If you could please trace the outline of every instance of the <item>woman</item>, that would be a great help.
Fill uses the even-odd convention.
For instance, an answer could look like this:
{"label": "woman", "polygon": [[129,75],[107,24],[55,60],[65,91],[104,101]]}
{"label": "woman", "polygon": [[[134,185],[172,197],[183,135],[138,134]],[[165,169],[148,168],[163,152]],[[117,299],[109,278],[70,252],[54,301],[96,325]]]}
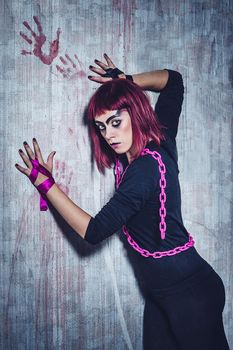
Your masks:
{"label": "woman", "polygon": [[[33,139],[34,152],[25,141],[26,155],[22,150],[18,150],[27,168],[16,165],[17,169],[26,175],[41,193],[41,209],[47,209],[46,198],[52,204],[73,229],[84,239],[90,243],[96,244],[122,228],[142,274],[146,288],[146,297],[143,324],[143,349],[151,349],[222,350],[229,349],[223,327],[222,314],[225,303],[225,289],[221,278],[207,262],[196,252],[193,239],[184,226],[182,219],[180,189],[178,177],[179,171],[177,161],[176,136],[183,98],[183,87],[182,76],[177,72],[167,69],[128,76],[117,68],[105,53],[106,64],[96,60],[97,67],[89,66],[98,76],[89,76],[90,80],[103,84],[91,98],[88,108],[88,115],[93,152],[99,170],[103,172],[105,167],[111,167],[115,162],[116,193],[94,218],[77,206],[59,189],[51,175],[52,171],[54,152],[50,153],[45,164],[37,141]],[[143,90],[161,91],[154,112]]]}

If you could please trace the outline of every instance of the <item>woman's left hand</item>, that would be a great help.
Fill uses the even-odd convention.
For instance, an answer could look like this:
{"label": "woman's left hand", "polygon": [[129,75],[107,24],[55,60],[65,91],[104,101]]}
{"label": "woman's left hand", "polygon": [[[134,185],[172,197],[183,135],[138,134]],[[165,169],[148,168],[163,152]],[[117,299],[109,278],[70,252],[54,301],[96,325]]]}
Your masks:
{"label": "woman's left hand", "polygon": [[[98,83],[102,84],[108,81],[110,81],[113,79],[110,77],[103,77],[104,73],[105,74],[108,69],[112,69],[117,68],[113,62],[105,52],[104,57],[107,63],[108,64],[106,64],[96,59],[95,58],[95,62],[100,68],[95,67],[90,65],[89,68],[91,70],[95,73],[99,74],[99,76],[88,76],[89,79]],[[121,78],[126,78],[125,74],[122,71],[122,74],[119,74],[118,77]]]}
{"label": "woman's left hand", "polygon": [[[53,163],[53,159],[56,152],[51,152],[48,157],[46,163],[44,162],[40,149],[38,142],[34,139],[33,138],[33,143],[34,153],[31,148],[27,143],[25,140],[24,145],[24,146],[26,153],[26,155],[22,149],[19,150],[19,153],[23,161],[27,167],[26,169],[18,164],[15,164],[16,168],[22,173],[28,177],[29,177],[33,167],[32,164],[31,159],[37,159],[40,165],[41,165],[52,174],[51,175],[52,177]],[[35,182],[33,183],[36,187],[49,178],[43,174],[39,172]]]}

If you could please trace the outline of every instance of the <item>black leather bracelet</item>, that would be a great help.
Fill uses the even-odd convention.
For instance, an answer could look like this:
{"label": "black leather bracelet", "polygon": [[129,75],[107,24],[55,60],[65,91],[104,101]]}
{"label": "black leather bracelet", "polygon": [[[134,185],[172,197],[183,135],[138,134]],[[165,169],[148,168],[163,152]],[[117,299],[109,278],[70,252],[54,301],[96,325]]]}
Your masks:
{"label": "black leather bracelet", "polygon": [[133,79],[132,75],[125,75],[126,77],[126,79],[133,81]]}

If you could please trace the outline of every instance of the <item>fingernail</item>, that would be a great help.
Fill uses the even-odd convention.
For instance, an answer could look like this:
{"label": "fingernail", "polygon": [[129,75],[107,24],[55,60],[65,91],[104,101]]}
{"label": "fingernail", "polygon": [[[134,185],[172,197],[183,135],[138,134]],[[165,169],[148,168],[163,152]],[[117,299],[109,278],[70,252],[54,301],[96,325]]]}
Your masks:
{"label": "fingernail", "polygon": [[98,62],[100,61],[96,59],[93,61]]}
{"label": "fingernail", "polygon": [[33,138],[33,142],[36,142],[36,140],[37,139]]}
{"label": "fingernail", "polygon": [[17,167],[18,165],[16,162],[15,166]]}
{"label": "fingernail", "polygon": [[22,143],[25,145],[27,145],[27,142],[25,141]]}
{"label": "fingernail", "polygon": [[104,56],[107,56],[106,52],[105,54],[104,52]]}
{"label": "fingernail", "polygon": [[19,152],[22,153],[23,152],[22,149],[19,149]]}
{"label": "fingernail", "polygon": [[91,77],[93,76],[88,76],[89,79],[93,78]]}
{"label": "fingernail", "polygon": [[89,68],[93,68],[92,64],[91,66],[90,64]]}

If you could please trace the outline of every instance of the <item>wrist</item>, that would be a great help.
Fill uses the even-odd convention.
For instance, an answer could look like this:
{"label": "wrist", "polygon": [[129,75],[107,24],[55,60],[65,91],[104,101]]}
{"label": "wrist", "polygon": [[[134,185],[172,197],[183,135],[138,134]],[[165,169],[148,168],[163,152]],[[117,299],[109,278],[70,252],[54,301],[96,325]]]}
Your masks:
{"label": "wrist", "polygon": [[119,73],[118,78],[125,79],[126,79],[126,75],[123,73],[121,74],[120,75]]}
{"label": "wrist", "polygon": [[35,182],[34,181],[34,186],[37,187],[42,183],[50,177],[48,177],[46,176],[40,173],[39,173]]}
{"label": "wrist", "polygon": [[131,80],[133,83],[133,79],[132,75],[125,75],[126,79]]}
{"label": "wrist", "polygon": [[37,186],[37,190],[39,191],[41,195],[46,195],[47,193],[50,189],[55,183],[54,179],[51,177],[49,178],[48,178],[40,184]]}

